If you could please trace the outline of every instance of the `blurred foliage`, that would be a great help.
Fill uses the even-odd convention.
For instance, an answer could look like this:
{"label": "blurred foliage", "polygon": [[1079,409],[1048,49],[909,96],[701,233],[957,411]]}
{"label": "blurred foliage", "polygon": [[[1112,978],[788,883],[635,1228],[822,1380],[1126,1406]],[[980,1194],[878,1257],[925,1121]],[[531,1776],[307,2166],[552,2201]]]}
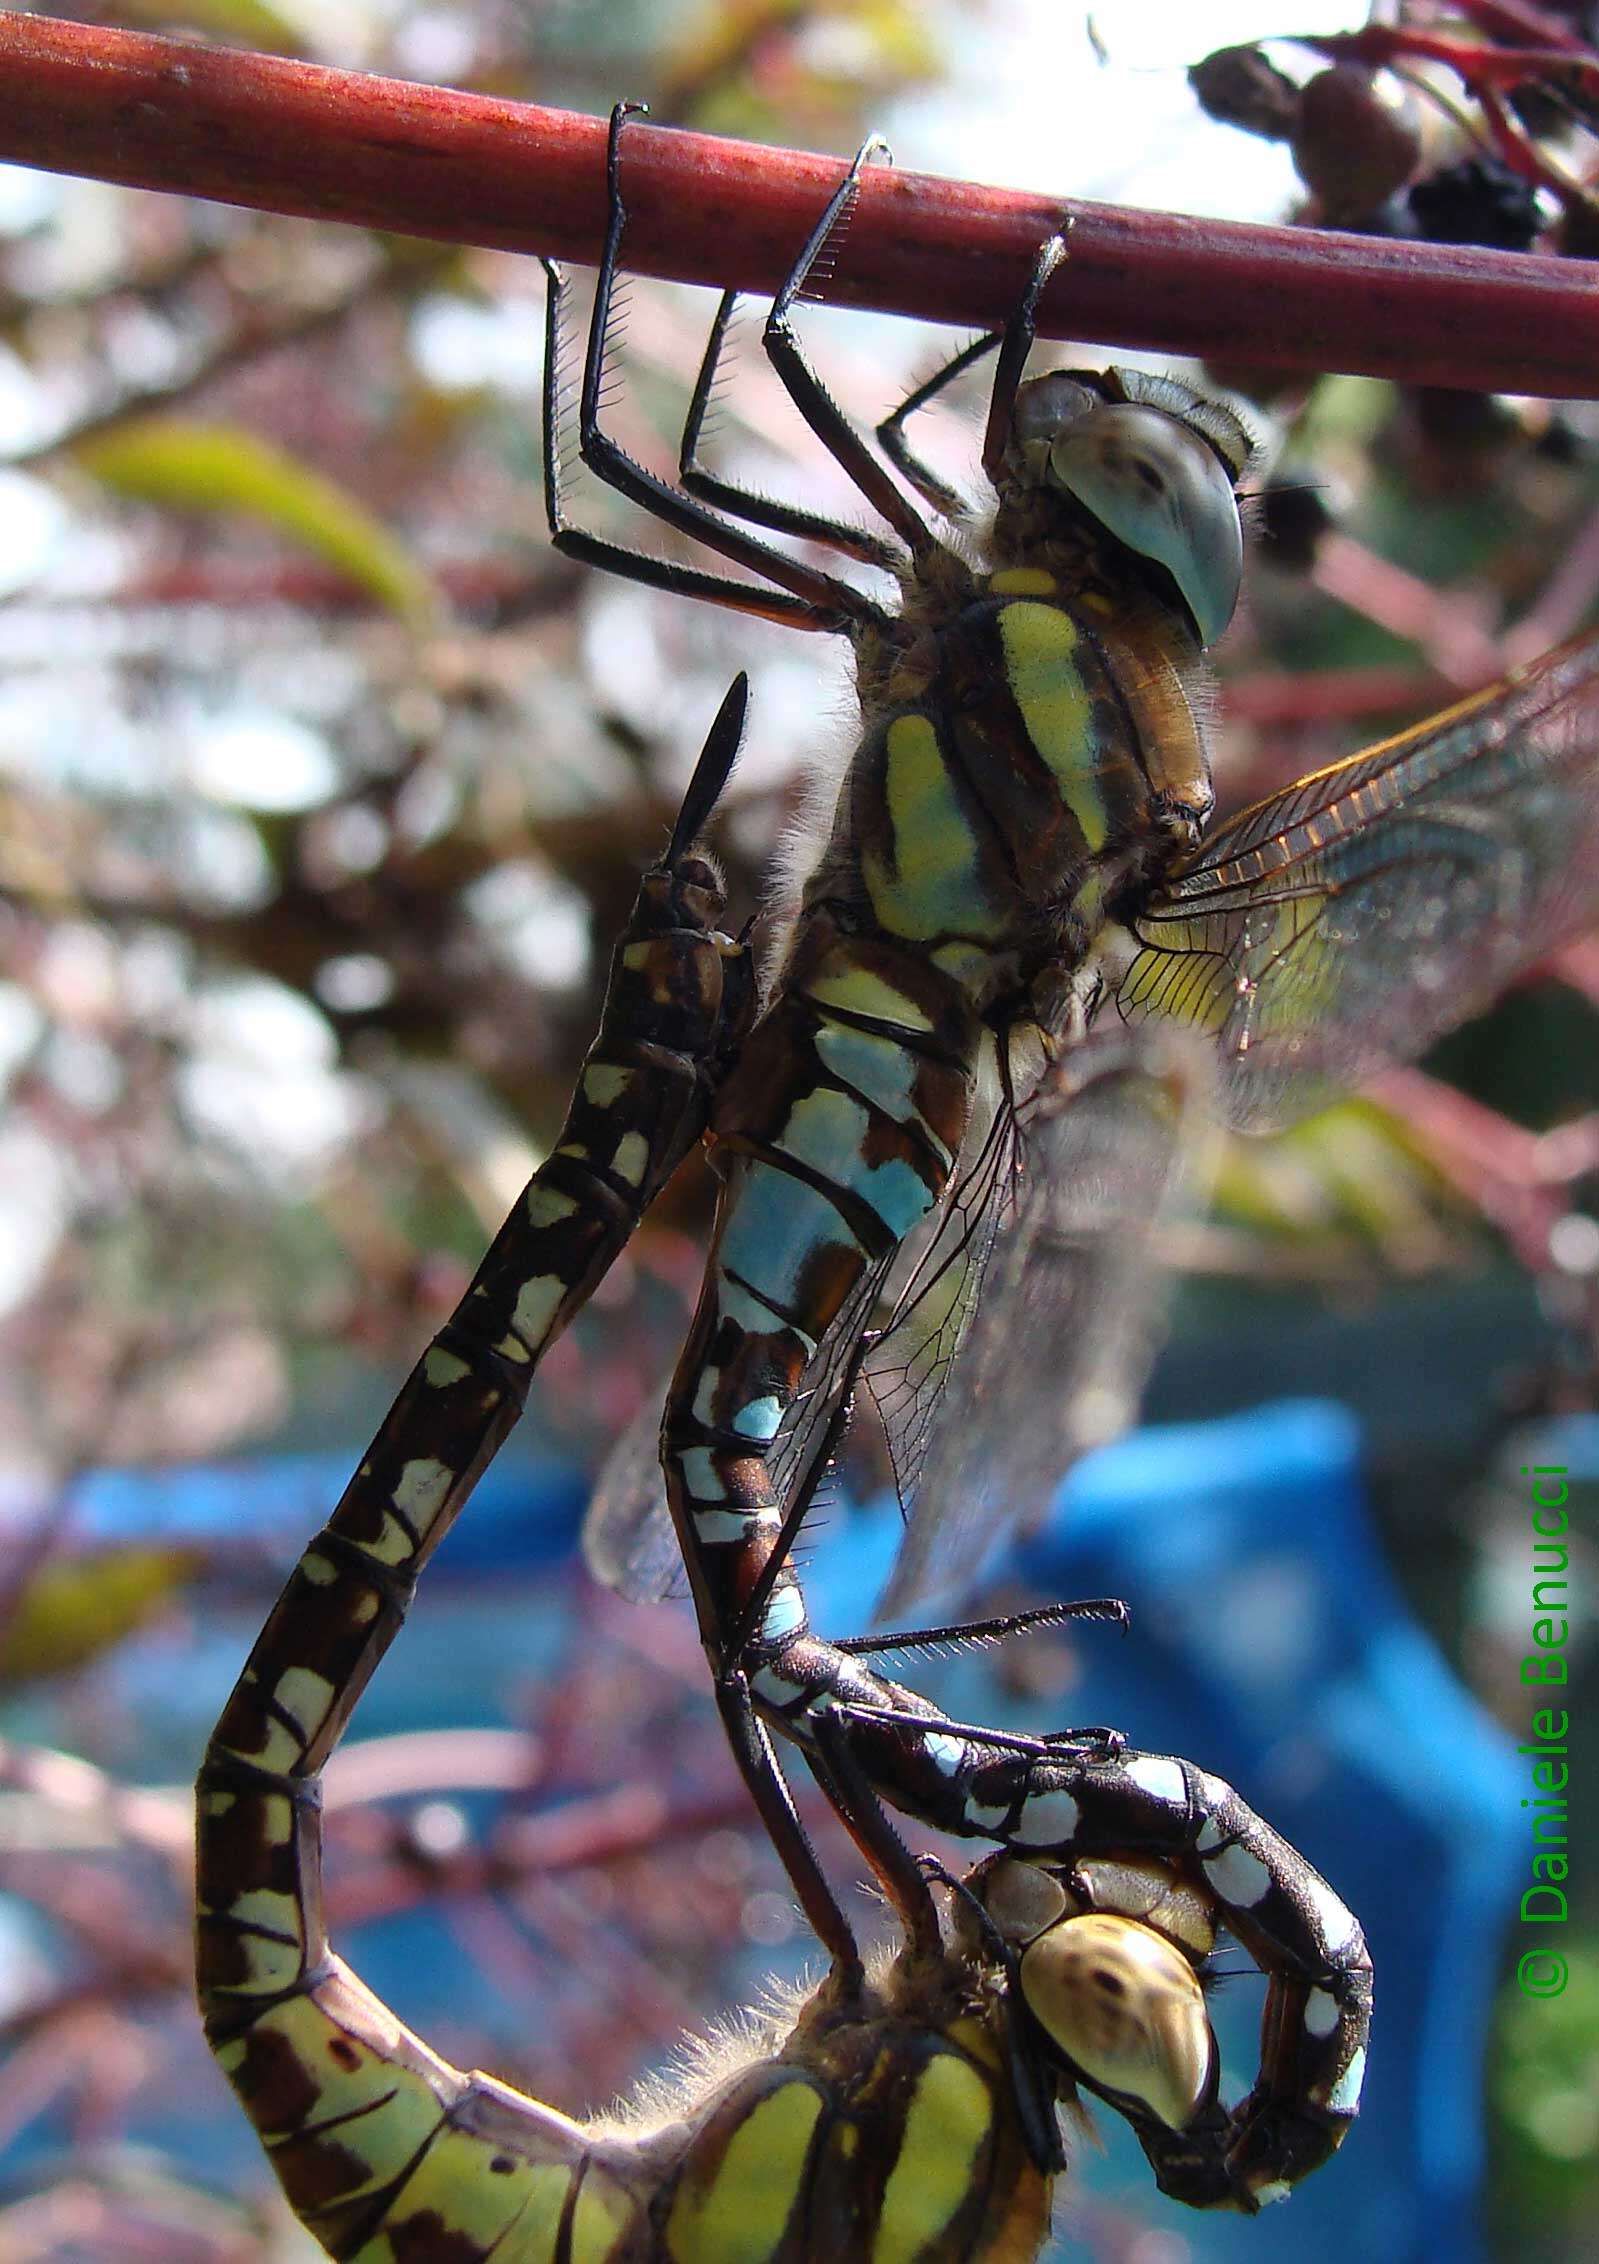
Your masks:
{"label": "blurred foliage", "polygon": [[335,482],[308,472],[291,457],[244,431],[178,419],[125,420],[78,445],[76,463],[117,495],[150,503],[166,511],[228,514],[240,521],[254,519],[281,533],[421,630],[429,626],[437,601],[427,575],[402,544]]}
{"label": "blurred foliage", "polygon": [[[658,847],[703,727],[736,666],[754,675],[754,730],[718,833],[742,916],[813,769],[849,730],[838,660],[774,631],[580,576],[547,549],[537,475],[542,293],[534,264],[61,180],[0,218],[0,375],[12,437],[0,597],[0,1161],[6,1484],[21,1502],[0,1667],[16,1678],[53,1674],[82,1748],[117,1760],[126,1734],[94,1662],[153,1609],[184,1595],[197,1620],[243,1588],[259,1617],[274,1581],[247,1552],[87,1554],[71,1522],[71,1477],[95,1462],[175,1460],[348,1436],[444,1315],[560,1115],[639,865]],[[1233,806],[1422,713],[1589,617],[1599,582],[1599,424],[1590,405],[1477,405],[1334,377],[1298,396],[1258,379],[1288,437],[1242,619],[1224,652],[1219,784]],[[1593,1281],[1555,1232],[1592,1206],[1594,1163],[1541,1167],[1520,1135],[1569,1130],[1597,1108],[1594,965],[1578,956],[1439,1053],[1484,1120],[1402,1093],[1352,1102],[1266,1148],[1228,1148],[1215,1216],[1190,1258],[1263,1305],[1280,1340],[1329,1310],[1379,1334],[1389,1286],[1530,1278],[1560,1343],[1505,1345],[1514,1380],[1462,1400],[1431,1523],[1407,1481],[1391,1527],[1414,1594],[1449,1548],[1453,1656],[1473,1674],[1469,1571],[1490,1544],[1489,1513],[1465,1485],[1507,1414],[1592,1392]],[[118,11],[127,21],[597,111],[626,90],[668,121],[846,151],[911,87],[939,82],[950,26],[983,36],[985,1],[701,0],[664,9],[416,0],[329,13],[214,0]],[[64,2095],[74,2138],[115,2138],[179,2067],[201,2081],[186,2003],[181,1888],[163,1871],[156,1918],[115,1842],[87,1888],[75,1847],[5,1878],[65,1930],[0,2024],[21,2074],[0,2090],[0,2145]],[[534,1420],[566,1452],[591,1455],[649,1393],[691,1298],[709,1197],[690,1169],[542,1380]],[[122,2190],[90,2153],[0,2216],[4,2254],[264,2261],[289,2237],[186,2190]],[[1528,2208],[1593,2209],[1596,2149],[1539,2155],[1592,2050],[1592,1975],[1563,2011],[1564,2069],[1547,2005],[1505,2022],[1501,2161]],[[627,446],[668,467],[709,310],[702,295],[641,288],[629,314],[615,422]],[[716,446],[735,475],[850,511],[750,349],[720,401]],[[905,327],[811,316],[819,357],[843,406],[870,421],[937,350]],[[1414,115],[1417,174],[1460,162],[1447,118],[1423,103]],[[621,2083],[622,2043],[574,2028],[569,2065]],[[927,420],[931,455],[969,464],[971,428],[943,412]],[[721,1966],[691,1964],[685,1978],[656,2035],[709,1995]],[[635,1954],[651,1896],[604,1884]],[[763,1856],[722,1828],[717,1860],[767,1882]],[[579,494],[592,524],[620,534],[627,519],[591,482]],[[621,1774],[622,1734],[595,1749]]]}
{"label": "blurred foliage", "polygon": [[1498,2213],[1509,2251],[1529,2226],[1542,2228],[1555,2254],[1557,2241],[1568,2241],[1575,2255],[1592,2232],[1593,2158],[1599,2150],[1599,1929],[1576,1939],[1569,1949],[1570,1981],[1564,1992],[1554,1999],[1530,1999],[1508,1987],[1500,2012],[1492,2087],[1499,2118],[1499,2168],[1504,2199]]}
{"label": "blurred foliage", "polygon": [[5,1625],[0,1631],[0,1687],[68,1674],[85,1666],[155,1618],[203,1567],[203,1554],[199,1549],[135,1545],[85,1550],[44,1565],[9,1599]]}

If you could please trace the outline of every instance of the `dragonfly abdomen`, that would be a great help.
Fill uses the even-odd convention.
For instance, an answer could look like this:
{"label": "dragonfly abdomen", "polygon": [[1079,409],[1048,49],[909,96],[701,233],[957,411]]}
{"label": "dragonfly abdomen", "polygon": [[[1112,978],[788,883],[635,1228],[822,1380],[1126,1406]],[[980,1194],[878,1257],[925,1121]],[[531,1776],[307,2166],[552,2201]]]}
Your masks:
{"label": "dragonfly abdomen", "polygon": [[[307,1548],[256,1644],[208,1744],[197,1782],[196,1982],[209,2041],[271,2153],[294,2206],[335,2255],[364,2255],[376,2225],[416,2217],[427,2237],[370,2253],[471,2258],[480,2220],[504,2226],[542,2203],[529,2180],[550,2170],[563,2191],[578,2126],[453,2068],[413,2037],[329,1951],[321,1890],[321,1771],[404,1618],[421,1571],[521,1411],[536,1361],[628,1239],[645,1207],[703,1125],[713,1083],[745,1032],[745,951],[716,930],[723,904],[718,874],[692,847],[736,755],[747,687],[740,677],[717,715],[665,857],[645,878],[615,959],[605,1014],[555,1153],[534,1175],[450,1320],[417,1362],[326,1528]],[[535,2135],[533,2159],[482,2135],[498,2118]],[[514,2252],[537,2264],[560,2254],[553,2236]]]}
{"label": "dragonfly abdomen", "polygon": [[[701,1303],[668,1400],[663,1433],[669,1492],[693,1573],[705,1640],[724,1644],[780,1535],[780,1501],[767,1465],[783,1423],[826,1335],[873,1287],[905,1240],[940,1202],[965,1136],[983,1030],[959,982],[919,953],[888,938],[845,933],[830,909],[805,913],[785,984],[717,1099],[712,1135],[728,1172]],[[785,1568],[774,1589],[766,1639],[786,1642],[804,1627],[792,1574]]]}

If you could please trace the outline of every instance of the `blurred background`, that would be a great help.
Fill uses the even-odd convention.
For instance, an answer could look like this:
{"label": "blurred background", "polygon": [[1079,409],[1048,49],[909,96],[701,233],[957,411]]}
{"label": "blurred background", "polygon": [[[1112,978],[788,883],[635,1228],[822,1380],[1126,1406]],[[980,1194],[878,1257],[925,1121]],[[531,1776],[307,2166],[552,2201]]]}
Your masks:
{"label": "blurred background", "polygon": [[[252,2264],[310,2256],[199,2039],[188,1983],[188,1786],[208,1727],[283,1576],[559,1122],[617,928],[733,670],[752,673],[754,727],[717,831],[739,916],[751,908],[810,771],[852,728],[839,652],[578,572],[547,548],[537,459],[543,285],[535,263],[0,169],[0,1731],[0,2257]],[[1411,1070],[1276,1141],[1228,1147],[1212,1214],[1178,1238],[1172,1332],[1145,1409],[1159,1430],[1082,1471],[1047,1545],[1001,1569],[997,1593],[1125,1592],[1136,1637],[1047,1638],[957,1673],[949,1703],[984,1718],[1105,1720],[1222,1770],[1376,1922],[1379,2109],[1270,2230],[1194,2219],[1155,2196],[1137,2151],[1114,2144],[1062,2211],[1071,2254],[1148,2264],[1249,2254],[1579,2258],[1599,2206],[1599,1741],[1573,1753],[1570,1987],[1534,2005],[1512,1986],[1530,1588],[1524,1464],[1574,1469],[1573,1721],[1591,1723],[1599,1276],[1599,946],[1590,941]],[[330,1778],[332,1907],[341,1948],[433,2043],[580,2113],[811,1949],[721,1752],[686,1611],[628,1609],[584,1583],[574,1545],[589,1474],[668,1369],[697,1283],[710,1194],[693,1163],[542,1373],[529,1419],[449,1545]],[[1094,26],[1041,0],[687,0],[668,6],[213,2],[75,13],[597,112],[627,93],[669,122],[844,153],[877,128],[913,168],[1234,217],[1305,217],[1439,239],[1590,252],[1593,143],[1567,102],[1513,112],[1536,177],[1512,167],[1459,82],[1328,84],[1303,48],[1187,75],[1206,50],[1281,30],[1264,8],[1119,5]],[[1493,400],[1330,378],[1308,390],[1225,369],[1277,450],[1242,614],[1220,653],[1219,794],[1229,808],[1425,713],[1590,620],[1599,583],[1599,419],[1592,405]],[[613,425],[633,451],[668,467],[710,312],[707,295],[649,284],[631,294]],[[720,406],[718,459],[744,479],[849,514],[853,500],[786,405],[749,332]],[[813,310],[805,328],[836,397],[868,423],[950,350],[948,333]],[[833,1505],[814,1573],[826,1628],[859,1628],[890,1544],[868,1441]],[[927,421],[926,452],[958,475],[975,467],[979,391]],[[624,532],[614,497],[581,483],[587,523]],[[1294,9],[1295,30],[1351,28],[1355,11]],[[1251,2008],[1240,1985],[1229,2047],[1245,2069]]]}

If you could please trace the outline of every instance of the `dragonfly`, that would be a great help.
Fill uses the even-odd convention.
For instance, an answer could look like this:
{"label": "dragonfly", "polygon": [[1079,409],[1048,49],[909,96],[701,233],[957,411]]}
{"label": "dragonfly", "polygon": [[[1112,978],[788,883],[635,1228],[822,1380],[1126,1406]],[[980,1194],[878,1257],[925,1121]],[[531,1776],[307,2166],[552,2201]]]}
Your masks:
{"label": "dragonfly", "polygon": [[747,948],[722,932],[718,871],[696,845],[739,745],[748,686],[739,678],[715,719],[663,860],[647,874],[615,955],[603,1018],[564,1128],[452,1317],[417,1364],[326,1528],[309,1544],[272,1611],[210,1738],[197,1782],[197,1984],[209,2043],[252,2120],[295,2212],[332,2257],[374,2264],[726,2264],[758,2254],[777,2264],[833,2264],[839,2253],[916,2256],[924,2264],[1029,2264],[1047,2242],[1053,2185],[1066,2164],[1058,2112],[1086,2091],[1128,2118],[1161,2178],[1180,2179],[1221,2128],[1217,2049],[1203,1994],[1220,1915],[1215,1898],[1145,1853],[1142,1834],[1061,1876],[998,1855],[949,1888],[941,1910],[922,1866],[908,1865],[896,1885],[915,1918],[899,1956],[870,1970],[847,1958],[788,2016],[753,2027],[705,2084],[649,2117],[581,2124],[483,2073],[456,2068],[405,2027],[330,1947],[322,1909],[321,1775],[414,1600],[418,1577],[513,1419],[543,1351],[585,1301],[696,1131],[748,1017]]}
{"label": "dragonfly", "polygon": [[[1188,383],[1118,368],[1026,374],[1042,290],[1069,255],[1063,233],[1044,242],[1009,323],[953,356],[867,436],[834,403],[799,338],[794,311],[831,260],[877,143],[866,145],[819,216],[766,317],[762,345],[795,406],[882,525],[864,527],[734,485],[707,466],[701,442],[737,298],[723,295],[687,414],[676,482],[635,461],[605,428],[623,232],[627,105],[611,120],[608,224],[577,402],[577,455],[593,476],[738,572],[642,553],[573,522],[563,439],[569,323],[565,277],[549,268],[544,456],[550,537],[566,555],[647,586],[849,642],[861,731],[811,842],[795,912],[768,946],[761,1011],[711,1110],[710,1145],[723,1182],[703,1292],[666,1399],[661,1438],[666,1499],[729,1740],[813,1925],[841,1960],[771,1737],[794,1741],[873,1859],[889,1863],[882,1806],[1062,1866],[1091,1853],[1134,1803],[1161,1854],[1203,1876],[1272,1972],[1275,2065],[1233,2124],[1216,2184],[1244,2208],[1327,2158],[1358,2098],[1370,2004],[1370,1964],[1354,1917],[1228,1788],[1172,1760],[1137,1765],[1092,1736],[1005,1749],[864,1664],[871,1645],[828,1642],[811,1627],[792,1547],[859,1380],[875,1371],[910,1517],[899,1605],[971,1563],[972,1542],[1036,1513],[1040,1471],[1081,1425],[1071,1366],[1113,1307],[1138,1306],[1116,1251],[1083,1216],[1087,1163],[1131,1143],[1144,1159],[1124,1214],[1157,1208],[1177,1142],[1160,1132],[1158,1038],[1201,1044],[1224,1120],[1257,1131],[1285,1121],[1464,1019],[1599,910],[1599,637],[1583,635],[1474,698],[1213,828],[1206,655],[1233,615],[1245,562],[1238,494],[1254,455],[1242,421]],[[988,493],[973,503],[915,451],[907,421],[987,354],[996,357],[980,458]],[[603,1496],[599,1555],[625,1567],[650,1504],[624,1483]],[[815,558],[824,550],[894,577],[891,600]]]}

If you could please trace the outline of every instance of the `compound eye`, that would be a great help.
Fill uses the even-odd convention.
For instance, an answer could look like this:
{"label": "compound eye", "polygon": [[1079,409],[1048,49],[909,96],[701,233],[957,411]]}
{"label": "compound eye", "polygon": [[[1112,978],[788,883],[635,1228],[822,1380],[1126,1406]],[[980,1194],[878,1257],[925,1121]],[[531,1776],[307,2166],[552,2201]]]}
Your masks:
{"label": "compound eye", "polygon": [[1166,1939],[1141,1923],[1108,1913],[1090,1913],[1063,1921],[1030,1945],[1021,1959],[1021,1983],[1028,2007],[1063,2054],[1092,2084],[1137,2101],[1169,2129],[1183,2130],[1213,2090],[1216,2049],[1199,1984],[1189,1961]]}
{"label": "compound eye", "polygon": [[1107,404],[1067,425],[1050,446],[1050,478],[1131,550],[1165,568],[1174,582],[1205,646],[1213,644],[1231,620],[1241,585],[1243,562],[1242,529],[1232,483],[1218,458],[1204,441],[1161,410],[1130,404]]}

